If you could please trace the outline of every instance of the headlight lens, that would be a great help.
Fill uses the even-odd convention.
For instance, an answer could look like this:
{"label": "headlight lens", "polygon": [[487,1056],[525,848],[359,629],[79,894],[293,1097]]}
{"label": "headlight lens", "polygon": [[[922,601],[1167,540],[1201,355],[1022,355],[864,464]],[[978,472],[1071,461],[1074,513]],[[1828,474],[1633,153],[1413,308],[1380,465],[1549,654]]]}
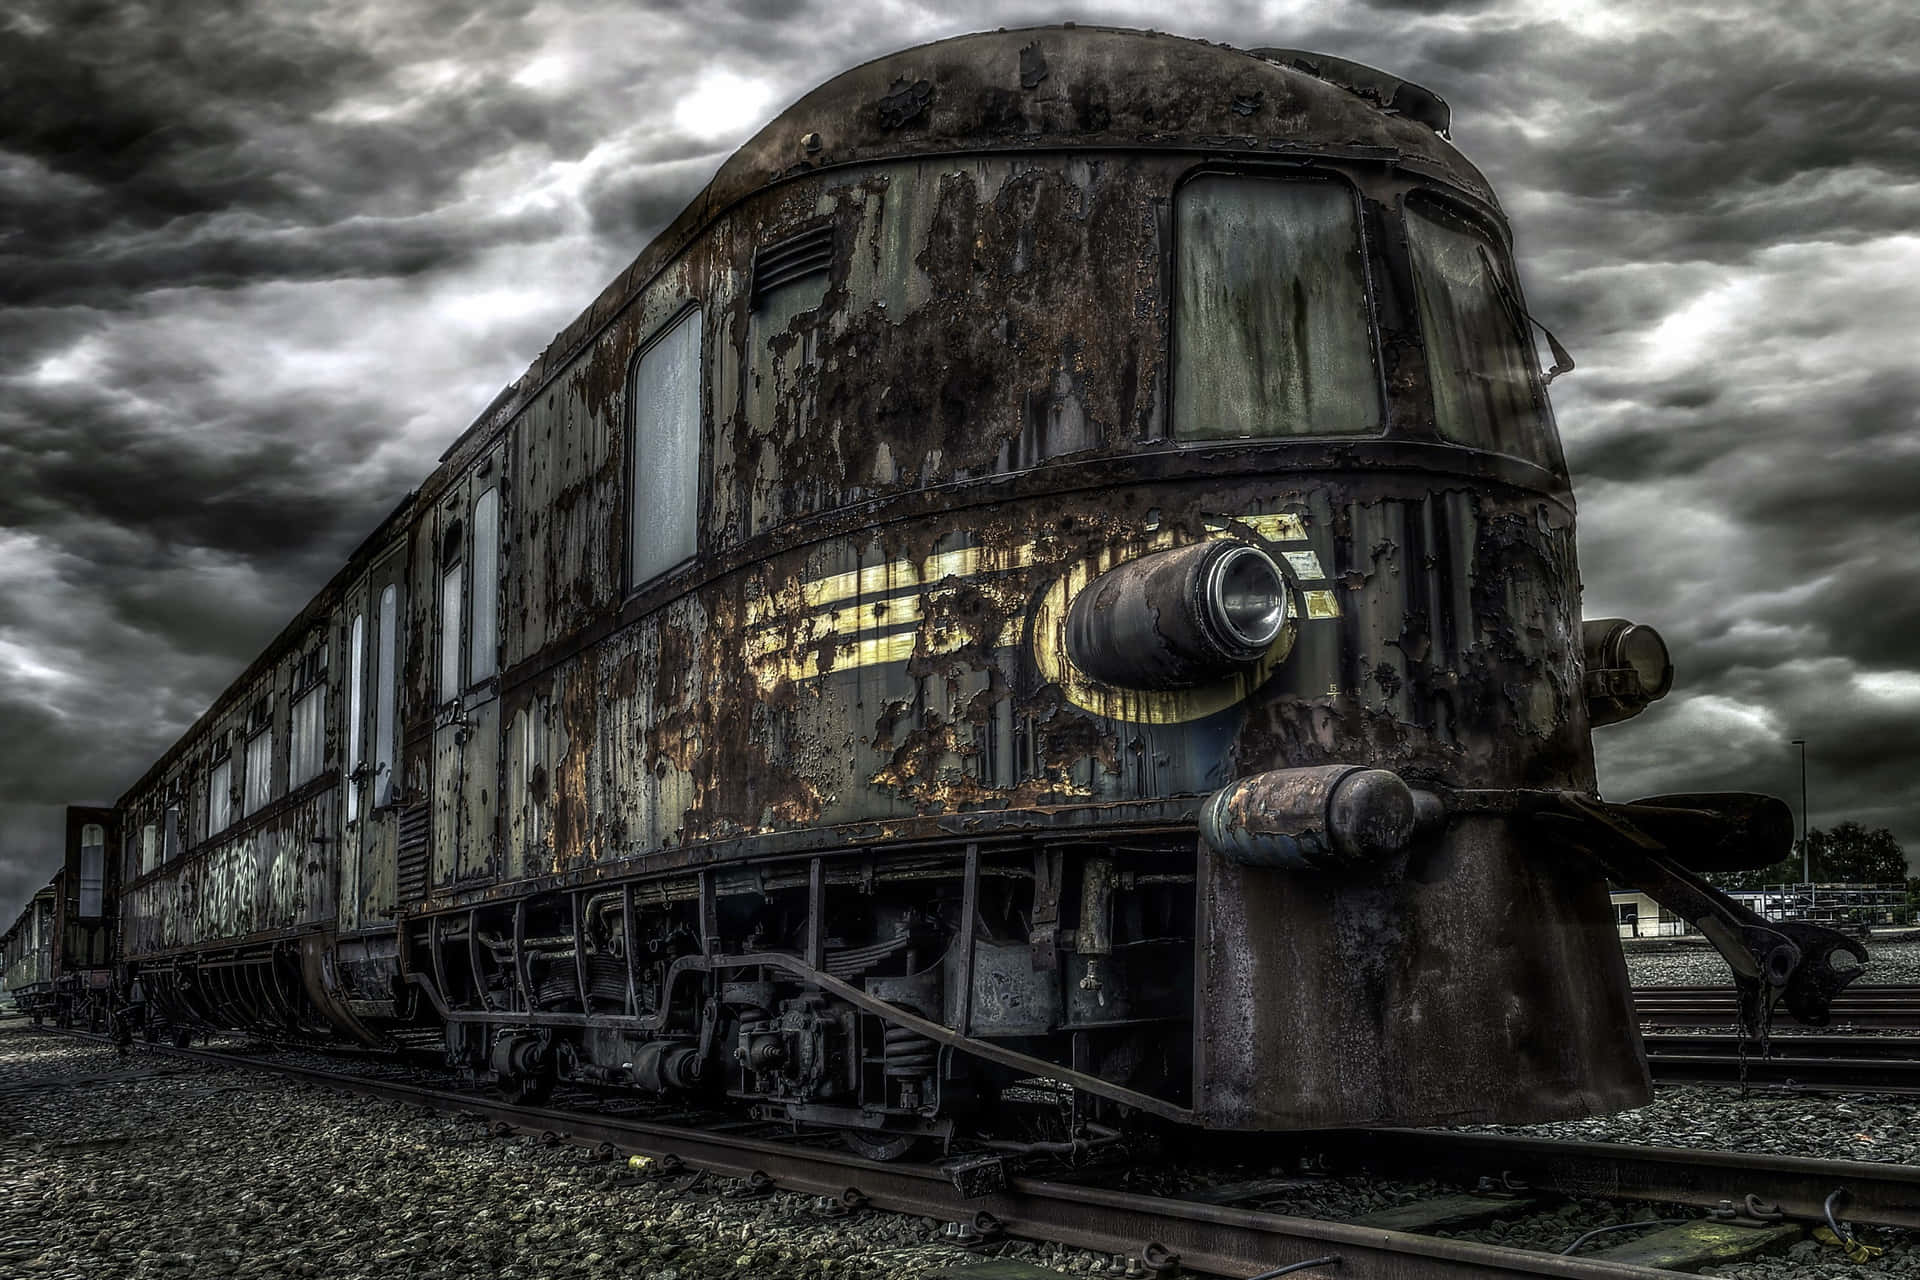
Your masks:
{"label": "headlight lens", "polygon": [[1619,635],[1616,641],[1616,665],[1633,668],[1649,698],[1657,699],[1668,692],[1672,682],[1673,670],[1668,650],[1660,634],[1652,627],[1630,623]]}
{"label": "headlight lens", "polygon": [[1597,726],[1629,719],[1671,691],[1674,673],[1669,650],[1656,629],[1622,619],[1585,620],[1581,626],[1586,673],[1586,695],[1590,724]]}
{"label": "headlight lens", "polygon": [[1245,544],[1234,546],[1210,565],[1205,593],[1210,618],[1233,645],[1257,653],[1262,652],[1278,638],[1285,621],[1287,600],[1285,580],[1275,562],[1263,551]]}

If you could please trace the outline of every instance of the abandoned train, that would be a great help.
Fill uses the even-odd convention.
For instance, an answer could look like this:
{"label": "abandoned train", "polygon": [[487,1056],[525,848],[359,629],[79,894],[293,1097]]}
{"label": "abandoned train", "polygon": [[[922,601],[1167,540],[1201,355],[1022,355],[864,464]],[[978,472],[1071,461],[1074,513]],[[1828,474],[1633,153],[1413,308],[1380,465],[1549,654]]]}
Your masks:
{"label": "abandoned train", "polygon": [[112,810],[69,808],[66,843],[58,869],[47,886],[38,891],[0,938],[0,973],[16,1008],[30,1015],[37,1026],[51,1016],[61,1027],[104,1028],[110,1008],[117,956],[114,945],[117,875],[108,855],[109,834],[115,816]]}
{"label": "abandoned train", "polygon": [[1650,1094],[1604,880],[1647,886],[1720,942],[1754,1007],[1819,1019],[1855,943],[1746,916],[1693,873],[1778,857],[1785,810],[1767,797],[1711,795],[1612,805],[1597,798],[1589,730],[1663,696],[1673,672],[1650,627],[1580,620],[1573,501],[1496,195],[1448,140],[1445,103],[1416,85],[1331,57],[1070,26],[964,37],[898,53],[837,76],[769,123],[454,445],[318,596],[115,808],[123,974],[175,1025],[388,1044],[434,1038],[451,1058],[527,1097],[561,1081],[729,1098],[766,1116],[837,1129],[871,1155],[989,1125],[1014,1081],[1071,1089],[1080,1114],[1234,1128],[1548,1119],[1637,1105]]}

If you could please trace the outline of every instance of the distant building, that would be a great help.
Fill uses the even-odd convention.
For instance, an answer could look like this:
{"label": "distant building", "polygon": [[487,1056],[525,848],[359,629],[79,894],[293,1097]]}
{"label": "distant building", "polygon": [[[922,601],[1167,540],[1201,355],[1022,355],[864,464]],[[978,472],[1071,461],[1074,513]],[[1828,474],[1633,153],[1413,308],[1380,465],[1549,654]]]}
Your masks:
{"label": "distant building", "polygon": [[[1903,924],[1910,918],[1905,884],[1800,884],[1772,885],[1756,890],[1727,890],[1727,895],[1767,920],[1804,920],[1827,924]],[[1666,937],[1697,933],[1691,924],[1638,890],[1615,889],[1610,892],[1620,938]]]}

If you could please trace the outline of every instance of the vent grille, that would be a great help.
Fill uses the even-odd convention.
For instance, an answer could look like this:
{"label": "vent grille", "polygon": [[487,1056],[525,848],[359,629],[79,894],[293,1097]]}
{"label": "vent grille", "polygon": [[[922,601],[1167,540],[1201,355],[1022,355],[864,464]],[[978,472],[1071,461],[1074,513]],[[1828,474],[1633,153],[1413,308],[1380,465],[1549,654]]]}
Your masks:
{"label": "vent grille", "polygon": [[828,270],[831,266],[834,254],[833,226],[824,225],[756,251],[752,266],[751,305],[758,307],[768,294],[782,286],[811,274]]}
{"label": "vent grille", "polygon": [[396,846],[396,896],[398,906],[419,901],[426,896],[430,855],[430,807],[427,802],[402,807],[399,813]]}

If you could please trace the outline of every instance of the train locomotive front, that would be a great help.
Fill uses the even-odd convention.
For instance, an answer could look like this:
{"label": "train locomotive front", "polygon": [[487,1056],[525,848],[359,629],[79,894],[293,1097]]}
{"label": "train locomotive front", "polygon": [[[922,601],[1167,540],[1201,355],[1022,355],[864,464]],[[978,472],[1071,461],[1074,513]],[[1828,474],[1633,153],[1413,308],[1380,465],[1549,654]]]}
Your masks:
{"label": "train locomotive front", "polygon": [[[896,54],[837,76],[772,121],[461,441],[348,570],[330,621],[352,663],[388,673],[325,704],[361,717],[338,764],[345,804],[313,829],[342,833],[338,918],[299,934],[315,1015],[363,1041],[439,1032],[450,1059],[534,1097],[558,1082],[729,1099],[765,1117],[838,1129],[873,1156],[983,1130],[1013,1148],[1104,1140],[1129,1116],[1224,1129],[1556,1119],[1638,1105],[1650,1095],[1605,880],[1642,886],[1698,924],[1729,958],[1756,1022],[1780,1003],[1817,1022],[1858,946],[1806,926],[1768,926],[1710,889],[1696,872],[1772,861],[1790,828],[1777,801],[1720,794],[1611,805],[1597,796],[1590,732],[1665,695],[1673,670],[1651,627],[1581,619],[1572,498],[1498,201],[1447,138],[1447,107],[1425,89],[1334,58],[1095,28],[972,35]],[[180,946],[155,999],[183,1008],[199,962]],[[324,770],[301,803],[335,806]]]}

